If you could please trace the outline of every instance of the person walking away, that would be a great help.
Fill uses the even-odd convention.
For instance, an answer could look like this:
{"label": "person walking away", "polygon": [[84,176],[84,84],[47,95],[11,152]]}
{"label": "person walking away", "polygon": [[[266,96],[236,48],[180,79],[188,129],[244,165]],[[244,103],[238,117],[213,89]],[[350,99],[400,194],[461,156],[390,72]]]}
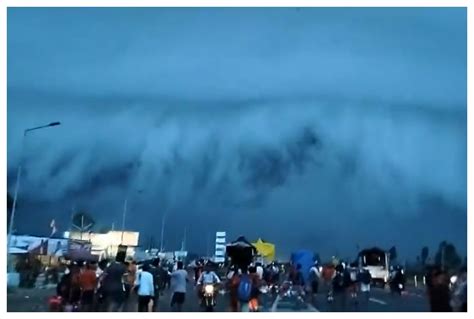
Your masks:
{"label": "person walking away", "polygon": [[171,290],[172,294],[171,305],[171,309],[178,311],[176,312],[181,312],[185,301],[186,289],[187,284],[188,280],[188,274],[186,270],[184,270],[184,266],[182,261],[177,261],[177,270],[171,274]]}
{"label": "person walking away", "polygon": [[232,266],[227,276],[227,287],[229,291],[230,311],[233,312],[238,312],[239,307],[238,296],[237,292],[239,283],[239,275],[241,274],[241,270],[236,267],[237,266]]}
{"label": "person walking away", "polygon": [[357,309],[358,305],[357,292],[357,285],[358,275],[357,266],[355,263],[351,263],[348,268],[347,266],[344,273],[344,278],[346,289],[346,293],[347,295],[350,299],[350,306],[354,308],[355,309]]}
{"label": "person walking away", "polygon": [[252,277],[249,275],[247,266],[243,266],[241,274],[240,274],[236,283],[237,287],[237,296],[240,308],[240,312],[250,312],[249,304],[252,294]]}
{"label": "person walking away", "polygon": [[126,297],[125,310],[128,312],[136,312],[137,310],[137,303],[138,303],[137,299],[138,297],[136,293],[130,288],[134,286],[136,280],[137,270],[137,262],[132,259],[130,259],[126,264],[127,268],[126,279]]}
{"label": "person walking away", "polygon": [[110,312],[122,312],[124,307],[125,297],[125,284],[127,269],[124,263],[119,260],[114,260],[106,269],[104,273],[103,286],[106,297],[107,311]]}
{"label": "person walking away", "polygon": [[81,288],[80,281],[81,269],[81,265],[77,263],[74,263],[71,269],[71,284],[70,301],[71,311],[76,311],[78,310],[81,299]]}
{"label": "person walking away", "polygon": [[106,307],[106,294],[104,288],[104,283],[103,285],[105,275],[105,271],[107,267],[108,261],[104,259],[104,260],[99,261],[98,266],[96,270],[97,285],[96,296],[96,304],[95,311],[98,312],[103,312],[107,310]]}
{"label": "person walking away", "polygon": [[436,271],[434,274],[432,286],[430,290],[430,303],[432,312],[451,312],[452,310],[450,303],[450,296],[449,279],[447,275],[444,271]]}
{"label": "person walking away", "polygon": [[81,290],[81,312],[92,312],[94,303],[94,299],[95,291],[97,287],[97,279],[95,270],[92,264],[86,263],[85,267],[79,277],[79,281]]}
{"label": "person walking away", "polygon": [[321,276],[321,274],[319,270],[319,266],[318,261],[315,261],[314,265],[310,268],[309,277],[309,283],[310,285],[309,290],[311,295],[311,299],[310,301],[313,306],[317,305],[316,304],[316,296],[318,292],[319,287],[319,283]]}
{"label": "person walking away", "polygon": [[61,297],[61,308],[70,303],[71,286],[72,278],[71,272],[69,267],[66,267],[66,268],[63,275],[59,281],[56,287],[56,292],[57,296]]}
{"label": "person walking away", "polygon": [[333,298],[332,311],[338,312],[342,312],[346,310],[346,288],[344,278],[344,267],[340,264],[336,266],[334,278],[332,280],[332,296]]}
{"label": "person walking away", "polygon": [[151,274],[153,275],[155,292],[153,299],[153,312],[157,312],[159,307],[159,299],[161,294],[162,296],[165,287],[167,274],[166,270],[162,267],[160,258],[155,258],[152,262],[152,266],[150,270]]}
{"label": "person walking away", "polygon": [[150,267],[148,264],[144,264],[142,271],[137,274],[136,279],[134,285],[134,289],[138,296],[138,312],[148,312],[149,308],[150,301],[152,300],[155,293],[154,287],[153,276],[150,272]]}
{"label": "person walking away", "polygon": [[305,282],[304,277],[302,272],[302,268],[301,264],[297,264],[296,267],[292,273],[290,282],[291,281],[293,285],[298,291],[301,294],[304,289],[305,285]]}
{"label": "person walking away", "polygon": [[359,309],[364,312],[368,312],[370,295],[370,291],[372,278],[370,273],[367,269],[361,268],[359,273],[358,276],[359,276],[358,280],[360,284],[361,300]]}
{"label": "person walking away", "polygon": [[260,289],[262,282],[260,278],[260,276],[257,271],[257,266],[253,267],[249,267],[249,274],[251,282],[252,282],[250,299],[248,305],[250,313],[251,312],[258,312],[259,308],[260,300],[259,302],[260,292],[259,288]]}

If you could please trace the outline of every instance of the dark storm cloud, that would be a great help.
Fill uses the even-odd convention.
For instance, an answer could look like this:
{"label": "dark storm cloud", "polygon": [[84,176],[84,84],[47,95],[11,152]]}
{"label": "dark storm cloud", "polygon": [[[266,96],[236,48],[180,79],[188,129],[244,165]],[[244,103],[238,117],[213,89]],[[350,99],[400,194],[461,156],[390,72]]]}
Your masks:
{"label": "dark storm cloud", "polygon": [[[27,141],[26,172],[21,195],[31,201],[28,209],[46,211],[49,218],[58,216],[75,202],[94,212],[103,223],[119,222],[123,199],[130,194],[130,226],[156,236],[162,214],[169,216],[168,243],[176,241],[185,225],[197,218],[207,219],[206,229],[189,231],[195,249],[203,249],[202,233],[224,228],[232,235],[262,236],[277,243],[283,252],[303,245],[327,253],[353,251],[356,242],[366,246],[375,242],[387,246],[397,242],[409,255],[417,252],[405,232],[419,229],[431,246],[447,238],[466,248],[466,229],[459,229],[459,220],[466,222],[466,13],[464,9],[40,9],[8,9],[8,152],[9,186],[18,162],[22,129],[60,119],[64,125],[35,133]],[[436,218],[419,225],[428,208]],[[344,240],[325,239],[338,232],[345,232]],[[435,198],[444,205],[427,205],[427,198]],[[445,220],[446,229],[439,230],[440,220]],[[377,225],[368,232],[366,228],[370,223]]]}

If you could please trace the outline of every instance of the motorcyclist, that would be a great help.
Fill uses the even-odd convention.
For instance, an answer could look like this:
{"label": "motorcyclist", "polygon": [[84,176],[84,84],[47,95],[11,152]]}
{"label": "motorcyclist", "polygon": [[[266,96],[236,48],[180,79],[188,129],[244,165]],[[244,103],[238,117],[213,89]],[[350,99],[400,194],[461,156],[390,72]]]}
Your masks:
{"label": "motorcyclist", "polygon": [[[211,266],[207,263],[204,268],[204,271],[200,276],[197,282],[197,283],[198,294],[201,301],[204,295],[203,291],[206,285],[211,285],[215,286],[220,284],[221,282],[220,278],[219,277],[215,272],[211,270]],[[214,298],[216,297],[216,293],[214,291]]]}
{"label": "motorcyclist", "polygon": [[401,294],[401,293],[404,289],[405,285],[405,277],[402,268],[399,266],[395,267],[391,274],[390,287],[392,293],[396,293]]}

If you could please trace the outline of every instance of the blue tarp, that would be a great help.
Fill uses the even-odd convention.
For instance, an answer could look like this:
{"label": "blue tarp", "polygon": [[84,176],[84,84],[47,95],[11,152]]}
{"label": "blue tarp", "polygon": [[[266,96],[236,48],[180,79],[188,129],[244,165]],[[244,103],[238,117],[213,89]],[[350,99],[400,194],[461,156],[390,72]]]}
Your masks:
{"label": "blue tarp", "polygon": [[293,253],[292,252],[291,258],[291,262],[295,265],[299,264],[303,267],[301,269],[306,283],[307,279],[308,280],[310,268],[314,263],[314,253],[308,250],[300,250]]}

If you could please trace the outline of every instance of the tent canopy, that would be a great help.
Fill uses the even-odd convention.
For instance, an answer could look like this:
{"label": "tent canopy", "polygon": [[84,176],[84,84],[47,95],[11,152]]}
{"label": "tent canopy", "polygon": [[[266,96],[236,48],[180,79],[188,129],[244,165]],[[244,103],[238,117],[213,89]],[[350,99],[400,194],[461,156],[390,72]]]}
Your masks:
{"label": "tent canopy", "polygon": [[233,264],[242,265],[249,265],[252,261],[253,257],[257,251],[256,247],[249,242],[244,236],[241,236],[226,246],[226,251],[227,255],[231,258]]}
{"label": "tent canopy", "polygon": [[263,241],[260,237],[253,245],[255,246],[258,252],[267,262],[271,262],[275,260],[275,245],[271,243]]}
{"label": "tent canopy", "polygon": [[296,265],[299,264],[302,266],[301,270],[305,281],[307,281],[309,276],[310,269],[311,267],[314,263],[315,258],[314,257],[314,253],[308,250],[299,250],[291,254],[291,262]]}

